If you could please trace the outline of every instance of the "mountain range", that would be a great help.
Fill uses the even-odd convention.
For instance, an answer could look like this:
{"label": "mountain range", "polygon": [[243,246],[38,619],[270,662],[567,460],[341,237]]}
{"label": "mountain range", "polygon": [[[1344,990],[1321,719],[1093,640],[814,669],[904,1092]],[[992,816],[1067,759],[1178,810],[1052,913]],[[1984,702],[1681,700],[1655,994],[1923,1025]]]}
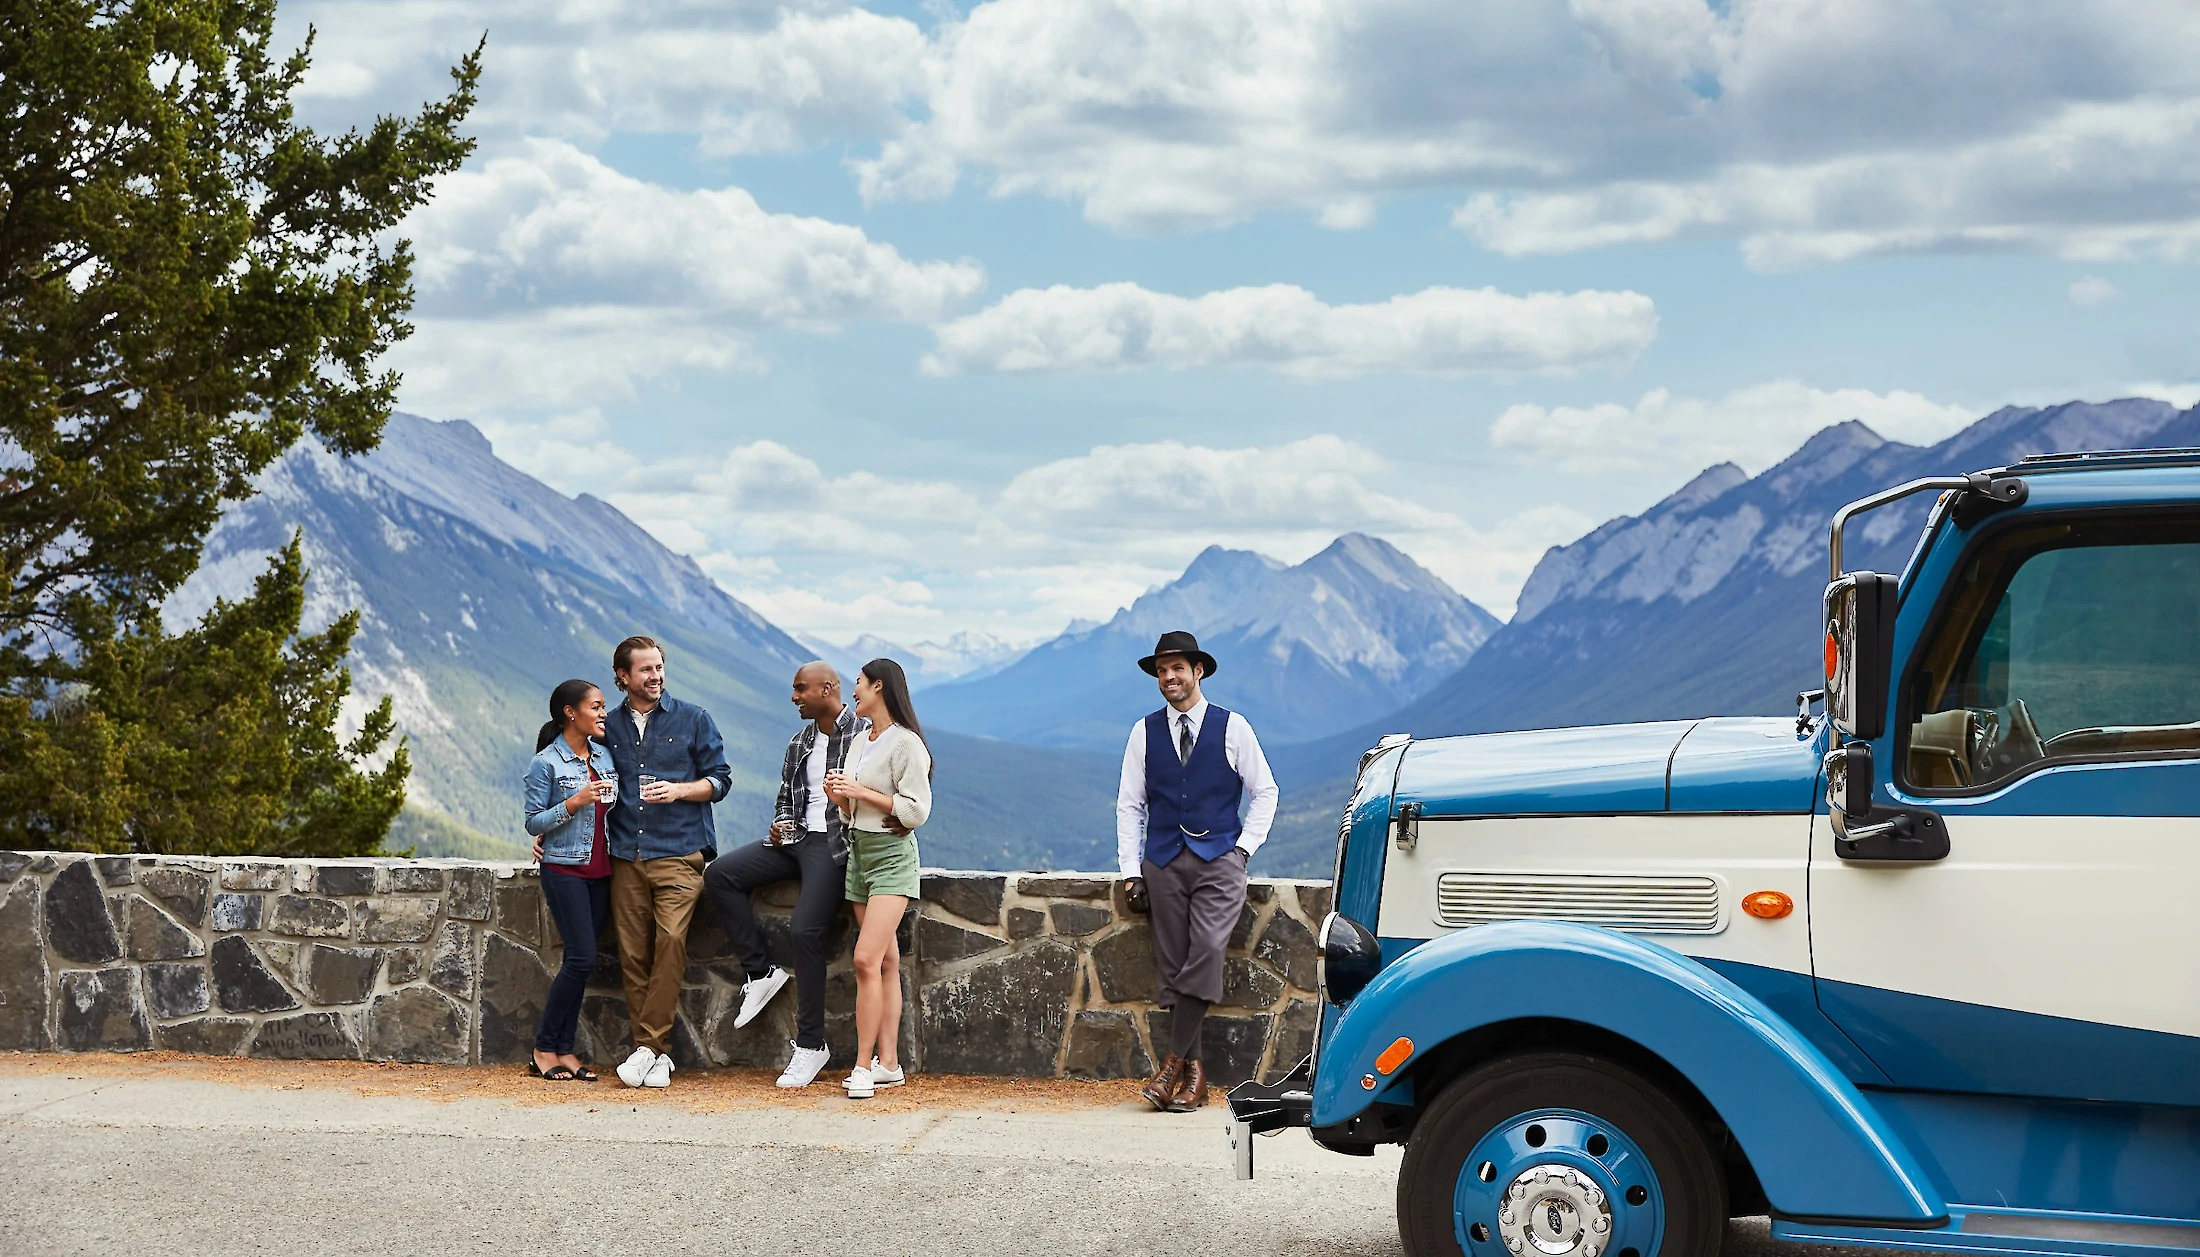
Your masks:
{"label": "mountain range", "polygon": [[[310,566],[309,627],[356,606],[363,622],[350,665],[362,700],[390,693],[417,766],[395,843],[433,854],[518,854],[519,782],[550,686],[570,675],[607,682],[611,644],[636,630],[666,642],[674,690],[709,707],[725,735],[736,784],[718,811],[723,842],[761,828],[793,716],[785,697],[792,668],[820,654],[847,671],[879,653],[910,665],[940,770],[934,818],[923,833],[927,863],[978,868],[1105,868],[1112,864],[1113,797],[1122,740],[1134,719],[1157,704],[1152,682],[1134,668],[1162,630],[1190,627],[1224,664],[1207,692],[1255,723],[1285,790],[1276,830],[1257,862],[1265,874],[1324,875],[1333,854],[1336,817],[1360,751],[1388,731],[1426,736],[1553,725],[1791,711],[1794,692],[1818,684],[1817,628],[1828,520],[1841,503],[1918,476],[1975,470],[2054,450],[2200,446],[2200,409],[2129,400],[2000,409],[1930,448],[1890,442],[1855,421],[1822,430],[1781,463],[1753,477],[1728,463],[1710,468],[1655,505],[1547,552],[1525,584],[1513,620],[1501,623],[1381,539],[1352,534],[1296,566],[1218,546],[1102,624],[1080,624],[1027,652],[971,634],[911,647],[865,638],[840,648],[786,634],[596,497],[568,498],[504,463],[471,425],[394,415],[377,452],[342,460],[307,442],[282,458],[209,537],[203,566],[165,608],[174,622],[246,590],[269,554],[300,528]],[[1850,536],[1849,566],[1899,571],[1920,534],[1930,496],[1868,515]]]}
{"label": "mountain range", "polygon": [[994,674],[934,687],[926,696],[927,719],[971,734],[1038,745],[1120,751],[1132,722],[1159,705],[1155,684],[1135,667],[1164,631],[1188,628],[1219,664],[1215,679],[1202,687],[1212,701],[1244,714],[1266,744],[1301,741],[1345,730],[1408,703],[1459,669],[1498,627],[1499,621],[1385,541],[1350,533],[1301,563],[1291,566],[1252,552],[1210,546],[1176,580],[1145,594],[1103,624],[1075,629],[1034,648]]}

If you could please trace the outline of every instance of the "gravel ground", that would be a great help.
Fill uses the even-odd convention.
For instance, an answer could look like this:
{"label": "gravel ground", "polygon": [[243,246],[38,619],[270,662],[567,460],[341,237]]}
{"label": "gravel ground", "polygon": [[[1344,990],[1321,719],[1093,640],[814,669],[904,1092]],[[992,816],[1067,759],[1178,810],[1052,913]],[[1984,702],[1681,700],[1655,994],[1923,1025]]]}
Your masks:
{"label": "gravel ground", "polygon": [[[853,1102],[820,1087],[788,1098],[756,1070],[680,1075],[667,1093],[631,1092],[611,1082],[554,1088],[505,1070],[225,1061],[172,1057],[0,1056],[0,1180],[12,1185],[0,1217],[0,1252],[12,1257],[140,1251],[169,1255],[253,1253],[424,1254],[511,1251],[532,1254],[1075,1254],[1287,1254],[1392,1257],[1400,1251],[1391,1212],[1397,1149],[1367,1160],[1332,1156],[1295,1133],[1262,1141],[1256,1181],[1234,1181],[1227,1164],[1223,1109],[1179,1117],[1146,1112],[1125,1084],[924,1077],[873,1102]],[[1730,1231],[1728,1257],[1806,1257],[1817,1249],[1770,1243],[1761,1220]]]}

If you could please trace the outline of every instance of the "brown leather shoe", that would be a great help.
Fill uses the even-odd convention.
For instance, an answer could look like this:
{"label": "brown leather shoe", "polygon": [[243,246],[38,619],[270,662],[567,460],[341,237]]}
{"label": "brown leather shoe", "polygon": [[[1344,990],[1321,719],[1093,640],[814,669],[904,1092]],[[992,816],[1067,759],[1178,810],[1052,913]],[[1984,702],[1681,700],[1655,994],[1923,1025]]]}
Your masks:
{"label": "brown leather shoe", "polygon": [[1170,1106],[1176,1093],[1183,1062],[1182,1058],[1172,1053],[1164,1059],[1154,1075],[1141,1087],[1140,1095],[1157,1111],[1164,1111]]}
{"label": "brown leather shoe", "polygon": [[1168,1103],[1166,1111],[1180,1113],[1195,1112],[1203,1108],[1207,1101],[1207,1082],[1202,1061],[1195,1057],[1184,1062],[1176,1090]]}

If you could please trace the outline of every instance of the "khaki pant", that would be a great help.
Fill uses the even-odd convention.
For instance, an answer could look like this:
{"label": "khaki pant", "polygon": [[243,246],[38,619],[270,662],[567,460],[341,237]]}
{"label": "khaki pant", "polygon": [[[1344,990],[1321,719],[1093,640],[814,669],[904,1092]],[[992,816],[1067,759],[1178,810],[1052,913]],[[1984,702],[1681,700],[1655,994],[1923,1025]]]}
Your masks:
{"label": "khaki pant", "polygon": [[635,1046],[667,1054],[687,959],[687,934],[703,880],[705,861],[700,852],[685,856],[636,861],[612,858],[610,905]]}

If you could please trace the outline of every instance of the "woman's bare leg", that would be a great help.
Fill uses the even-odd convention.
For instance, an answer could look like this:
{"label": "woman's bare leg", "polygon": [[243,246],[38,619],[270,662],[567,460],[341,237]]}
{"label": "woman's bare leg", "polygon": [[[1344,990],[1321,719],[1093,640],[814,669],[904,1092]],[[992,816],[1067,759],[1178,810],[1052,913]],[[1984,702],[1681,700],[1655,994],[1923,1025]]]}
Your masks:
{"label": "woman's bare leg", "polygon": [[896,896],[874,896],[868,904],[854,905],[859,930],[853,958],[857,984],[856,1014],[857,1024],[856,1065],[867,1068],[878,1043],[885,1010],[885,966],[895,954],[894,934],[906,899]]}
{"label": "woman's bare leg", "polygon": [[903,996],[899,975],[897,931],[908,901],[905,897],[888,895],[873,897],[874,915],[887,922],[882,931],[885,944],[882,957],[880,994],[881,998],[880,1017],[877,1029],[877,1052],[881,1065],[890,1070],[898,1068],[898,1036],[903,1007]]}

